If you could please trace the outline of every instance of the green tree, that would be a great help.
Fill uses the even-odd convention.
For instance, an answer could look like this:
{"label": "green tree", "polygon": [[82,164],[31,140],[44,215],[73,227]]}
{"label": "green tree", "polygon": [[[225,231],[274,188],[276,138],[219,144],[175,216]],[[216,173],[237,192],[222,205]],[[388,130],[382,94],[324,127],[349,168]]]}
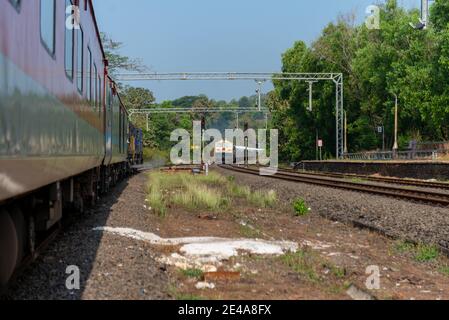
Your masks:
{"label": "green tree", "polygon": [[[437,1],[431,10],[435,28],[423,31],[411,29],[408,22],[419,19],[419,10],[407,11],[397,5],[397,0],[388,0],[381,8],[381,30],[368,30],[364,24],[356,25],[352,16],[340,17],[337,21],[326,26],[317,40],[308,47],[304,42],[298,41],[282,55],[283,72],[339,72],[344,74],[345,108],[348,114],[349,130],[349,152],[378,149],[382,144],[381,135],[376,134],[375,128],[381,124],[386,127],[387,147],[391,147],[393,143],[394,94],[398,94],[400,107],[399,119],[400,139],[405,146],[408,139],[427,140],[449,139],[449,76],[449,34],[447,9],[449,5],[447,1]],[[307,112],[308,100],[307,86],[303,83],[274,81],[275,89],[268,100],[270,107],[275,110],[274,125],[280,129],[281,154],[285,160],[315,159],[315,139],[317,135],[324,140],[326,153],[334,153],[335,139],[335,86],[331,83],[314,83],[313,113]]]}
{"label": "green tree", "polygon": [[127,109],[148,109],[154,107],[155,98],[154,98],[153,94],[149,89],[127,86],[120,92],[122,100]]}
{"label": "green tree", "polygon": [[145,66],[140,59],[136,59],[125,56],[120,53],[120,49],[123,47],[123,43],[112,40],[106,33],[101,33],[101,39],[105,53],[107,59],[109,63],[108,70],[111,75],[119,71],[130,71],[143,72],[148,71],[148,67]]}
{"label": "green tree", "polygon": [[447,29],[449,22],[449,2],[446,0],[436,0],[434,4],[432,5],[431,10],[431,20],[434,27],[439,31],[446,29]]}
{"label": "green tree", "polygon": [[250,108],[252,107],[250,99],[247,97],[243,97],[239,100],[238,105],[239,103],[239,108]]}

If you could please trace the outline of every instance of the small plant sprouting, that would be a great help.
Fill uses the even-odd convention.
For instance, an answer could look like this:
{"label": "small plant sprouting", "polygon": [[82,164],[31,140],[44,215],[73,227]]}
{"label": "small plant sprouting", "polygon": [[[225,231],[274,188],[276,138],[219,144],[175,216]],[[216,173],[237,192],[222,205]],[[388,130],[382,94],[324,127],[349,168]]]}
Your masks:
{"label": "small plant sprouting", "polygon": [[307,205],[304,199],[298,198],[293,202],[293,206],[295,213],[296,216],[306,216],[309,212],[311,210]]}
{"label": "small plant sprouting", "polygon": [[181,270],[181,272],[185,277],[190,278],[200,279],[203,275],[203,271],[199,269],[187,269],[185,270]]}

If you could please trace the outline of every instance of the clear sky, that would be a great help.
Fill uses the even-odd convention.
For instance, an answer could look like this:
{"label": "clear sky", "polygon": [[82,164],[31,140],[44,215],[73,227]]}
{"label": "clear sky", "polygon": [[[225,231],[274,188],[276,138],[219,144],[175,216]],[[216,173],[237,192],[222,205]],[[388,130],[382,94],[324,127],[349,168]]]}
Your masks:
{"label": "clear sky", "polygon": [[[122,53],[131,57],[139,58],[154,72],[273,72],[281,69],[281,54],[299,39],[310,43],[317,38],[325,25],[336,20],[339,15],[354,12],[361,23],[365,19],[365,7],[380,0],[126,0],[95,0],[94,4],[100,29],[113,39],[124,43]],[[177,98],[186,95],[207,94],[210,98],[227,100],[255,94],[256,82],[181,82],[136,82],[130,84],[149,88],[153,91],[158,101]],[[419,7],[420,0],[398,0],[399,4],[408,7]],[[271,90],[271,85],[266,84],[263,91]]]}

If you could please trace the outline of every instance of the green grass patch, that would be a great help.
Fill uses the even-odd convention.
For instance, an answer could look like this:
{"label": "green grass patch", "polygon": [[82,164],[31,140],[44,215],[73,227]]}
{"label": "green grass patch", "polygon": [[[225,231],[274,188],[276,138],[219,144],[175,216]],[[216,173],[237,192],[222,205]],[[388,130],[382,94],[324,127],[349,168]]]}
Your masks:
{"label": "green grass patch", "polygon": [[444,275],[449,277],[449,266],[445,265],[447,266],[442,266],[439,268],[439,272],[443,274]]}
{"label": "green grass patch", "polygon": [[149,176],[147,202],[154,212],[162,216],[166,215],[167,207],[172,204],[178,205],[190,209],[201,209],[219,211],[226,208],[229,202],[227,198],[216,188],[227,181],[222,176],[212,173],[207,176],[203,175],[193,175],[189,173],[176,173],[152,172]]}
{"label": "green grass patch", "polygon": [[205,298],[197,295],[191,294],[177,294],[176,296],[176,300],[183,301],[198,301],[205,300]]}
{"label": "green grass patch", "polygon": [[233,182],[229,182],[227,188],[229,194],[233,197],[246,199],[250,204],[260,208],[269,208],[273,207],[278,202],[278,198],[277,193],[273,190],[266,191],[264,190],[258,190],[253,192],[250,187],[246,186],[239,186]]}
{"label": "green grass patch", "polygon": [[327,289],[326,291],[332,294],[340,294],[347,291],[351,286],[352,285],[351,282],[347,281],[343,282],[345,283],[339,284],[332,284],[328,287],[325,289]]}
{"label": "green grass patch", "polygon": [[168,287],[168,292],[175,300],[188,301],[192,301],[205,300],[205,298],[204,297],[192,294],[184,293],[180,293],[176,284],[174,283],[170,283]]}
{"label": "green grass patch", "polygon": [[310,211],[309,208],[304,199],[298,198],[294,200],[293,204],[293,208],[296,216],[306,216],[309,212]]}
{"label": "green grass patch", "polygon": [[416,248],[416,252],[414,257],[416,261],[421,262],[428,262],[436,260],[439,256],[439,251],[437,247],[433,245],[419,244]]}
{"label": "green grass patch", "polygon": [[346,277],[346,269],[344,268],[342,268],[330,263],[326,263],[323,266],[324,268],[328,268],[333,276],[339,279],[342,279]]}
{"label": "green grass patch", "polygon": [[283,262],[285,264],[295,272],[304,277],[309,281],[316,283],[320,282],[322,277],[317,273],[316,268],[316,257],[311,251],[307,250],[301,250],[295,253],[288,253],[280,258]]}
{"label": "green grass patch", "polygon": [[239,198],[248,198],[251,194],[251,189],[247,186],[240,186],[232,182],[233,183],[228,183],[227,187],[227,191],[231,196]]}
{"label": "green grass patch", "polygon": [[421,244],[415,245],[409,242],[400,240],[396,242],[394,246],[396,252],[402,254],[409,254],[413,256],[414,260],[424,263],[425,262],[430,262],[438,259],[439,255],[439,251],[437,247],[433,245]]}
{"label": "green grass patch", "polygon": [[400,240],[402,241],[397,241],[394,246],[395,251],[399,253],[409,253],[414,251],[415,249],[415,245],[409,242],[404,241]]}
{"label": "green grass patch", "polygon": [[348,281],[346,269],[335,265],[333,262],[327,260],[309,248],[305,248],[295,253],[288,253],[280,258],[282,262],[299,275],[311,283],[321,286],[325,290],[332,293],[340,293],[350,284]]}
{"label": "green grass patch", "polygon": [[271,190],[267,192],[257,190],[259,191],[251,192],[250,193],[246,198],[249,203],[261,208],[268,208],[272,207],[276,204],[278,199],[277,197],[277,193],[273,190]]}
{"label": "green grass patch", "polygon": [[203,275],[203,271],[199,269],[187,269],[185,270],[181,270],[181,274],[185,277],[188,278],[201,279]]}
{"label": "green grass patch", "polygon": [[202,183],[204,183],[213,186],[219,186],[226,185],[227,182],[228,184],[228,180],[223,176],[215,172],[209,172],[208,176],[204,175],[199,175],[195,176],[197,182]]}
{"label": "green grass patch", "polygon": [[161,216],[165,216],[167,210],[162,191],[161,189],[160,180],[155,178],[156,179],[151,179],[151,182],[148,189],[147,204],[151,207],[153,212]]}
{"label": "green grass patch", "polygon": [[206,209],[212,211],[219,211],[227,207],[229,201],[218,191],[205,186],[198,185],[198,186],[190,188],[185,191],[178,193],[173,196],[172,200],[174,204],[179,205],[192,210],[197,209]]}

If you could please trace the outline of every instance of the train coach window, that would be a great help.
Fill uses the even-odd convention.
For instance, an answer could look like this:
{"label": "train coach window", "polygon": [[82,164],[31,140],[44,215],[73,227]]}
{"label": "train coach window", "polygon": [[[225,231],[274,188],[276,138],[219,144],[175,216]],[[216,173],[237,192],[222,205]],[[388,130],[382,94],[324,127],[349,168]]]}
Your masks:
{"label": "train coach window", "polygon": [[93,92],[93,104],[94,108],[97,108],[97,100],[98,102],[97,93],[97,89],[98,85],[96,80],[97,68],[96,64],[94,62],[93,67],[93,71],[92,78],[93,84],[92,82]]}
{"label": "train coach window", "polygon": [[15,7],[18,12],[20,11],[21,0],[9,0],[11,4]]}
{"label": "train coach window", "polygon": [[126,149],[125,144],[125,140],[126,134],[125,136],[126,128],[126,112],[124,111],[123,110],[122,127],[122,148],[125,153]]}
{"label": "train coach window", "polygon": [[51,55],[54,57],[55,53],[55,12],[56,0],[40,0],[40,28],[41,38],[42,42],[49,53]]}
{"label": "train coach window", "polygon": [[122,153],[122,116],[122,110],[120,105],[119,110],[119,153]]}
{"label": "train coach window", "polygon": [[[65,26],[65,69],[67,77],[71,80],[73,80],[74,58],[74,32],[75,28],[70,29]],[[66,8],[73,5],[71,0],[66,0]]]}
{"label": "train coach window", "polygon": [[101,113],[103,107],[103,103],[102,88],[102,83],[101,78],[102,77],[98,76],[98,98],[99,112]]}
{"label": "train coach window", "polygon": [[93,98],[92,97],[92,53],[90,48],[89,47],[87,48],[88,54],[88,61],[87,78],[86,76],[87,82],[87,90],[88,100],[92,102]]}
{"label": "train coach window", "polygon": [[83,87],[84,67],[83,63],[84,57],[84,36],[82,28],[80,26],[80,28],[77,32],[77,86],[80,93],[84,92],[83,91]]}

